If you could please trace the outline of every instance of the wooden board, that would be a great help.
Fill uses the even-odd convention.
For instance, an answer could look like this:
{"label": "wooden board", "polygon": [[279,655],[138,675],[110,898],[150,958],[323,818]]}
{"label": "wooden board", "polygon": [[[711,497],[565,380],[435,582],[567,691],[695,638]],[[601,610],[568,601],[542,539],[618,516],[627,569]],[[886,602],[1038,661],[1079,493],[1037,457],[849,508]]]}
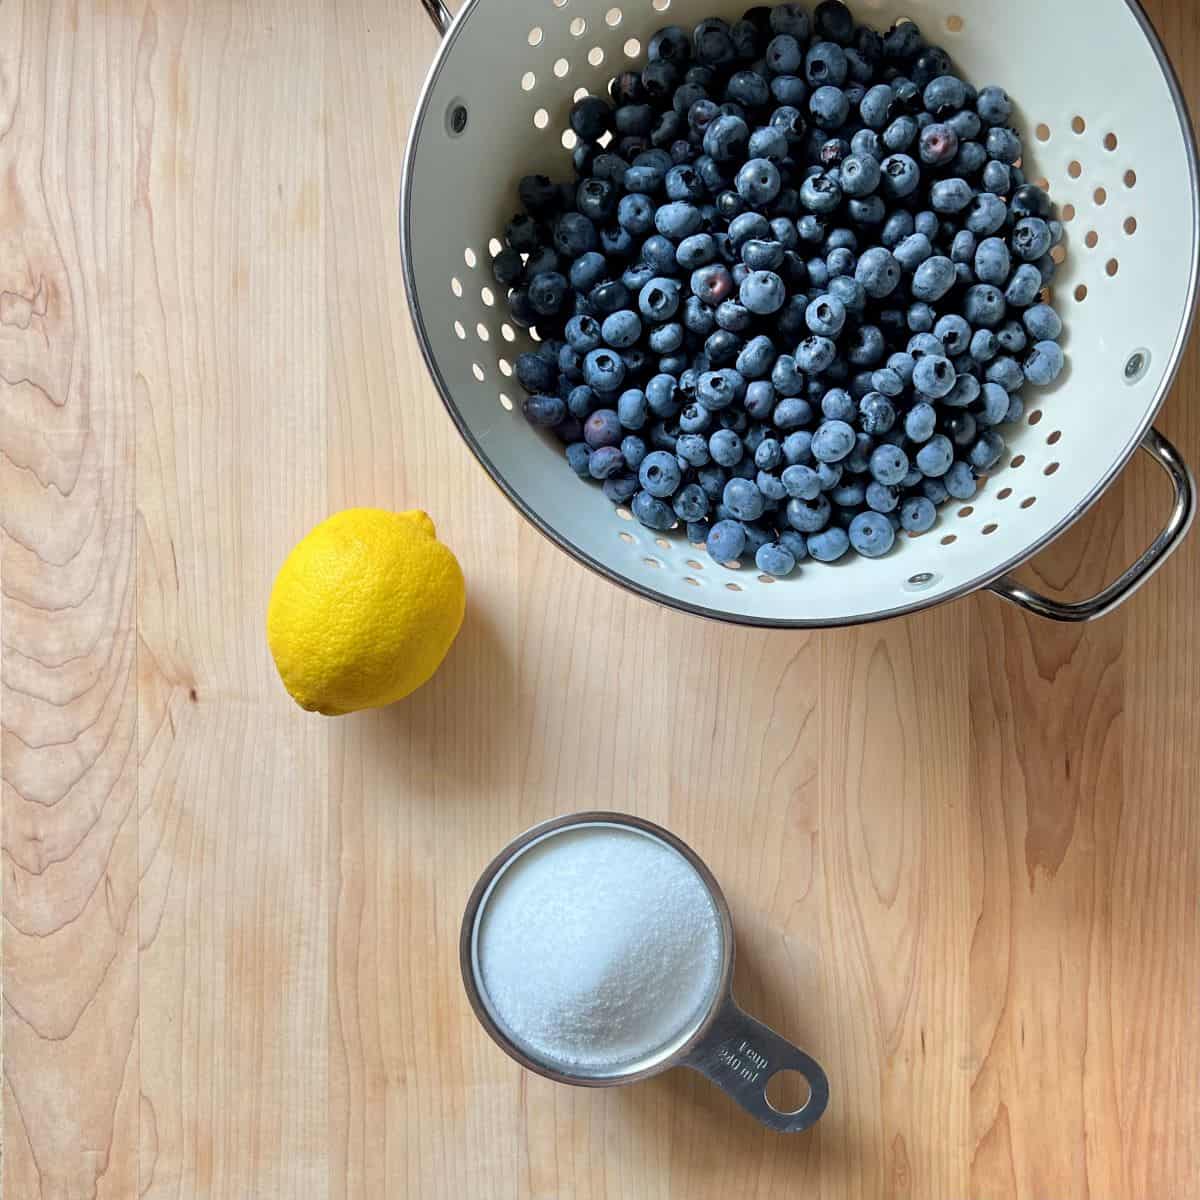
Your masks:
{"label": "wooden board", "polygon": [[[408,120],[436,39],[418,5],[385,0],[9,1],[0,6],[0,487],[3,508],[4,1186],[13,1200],[78,1197],[331,1198],[865,1197],[1192,1198],[1200,1178],[1200,812],[1194,716],[1200,703],[1200,540],[1117,616],[1085,630],[1050,627],[985,597],[868,630],[788,635],[724,628],[660,610],[605,585],[540,539],[500,500],[445,418],[409,332],[395,232],[396,187]],[[457,923],[471,883],[494,850],[527,824],[567,809],[613,806],[660,820],[693,844],[724,883],[740,933],[737,990],[746,1005],[819,1056],[834,1082],[830,1112],[811,1136],[769,1136],[701,1081],[681,1071],[629,1090],[575,1092],[523,1073],[486,1040],[457,979]],[[287,548],[323,515],[354,503],[428,508],[467,569],[471,599],[464,632],[438,678],[401,707],[332,722],[298,712],[279,687],[263,638],[264,598]],[[1137,463],[1082,527],[1037,562],[1040,585],[1078,595],[1111,576],[1149,540],[1166,502],[1152,469]],[[1189,0],[1150,4],[1194,103],[1200,98],[1200,14]],[[1200,462],[1200,343],[1161,422],[1193,463]]]}

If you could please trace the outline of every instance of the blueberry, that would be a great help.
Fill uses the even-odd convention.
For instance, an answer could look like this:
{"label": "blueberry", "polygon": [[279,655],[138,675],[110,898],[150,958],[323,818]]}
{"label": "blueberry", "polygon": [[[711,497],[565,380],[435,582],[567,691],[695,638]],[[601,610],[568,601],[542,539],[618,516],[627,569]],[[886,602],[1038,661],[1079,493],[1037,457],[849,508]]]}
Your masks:
{"label": "blueberry", "polygon": [[820,374],[828,369],[837,357],[837,348],[830,339],[818,335],[814,335],[800,342],[796,349],[795,362],[800,369],[810,374]]}
{"label": "blueberry", "polygon": [[709,451],[713,462],[722,467],[730,468],[736,465],[741,459],[743,455],[743,443],[736,433],[731,430],[721,429],[712,434],[709,440]]}
{"label": "blueberry", "polygon": [[690,284],[693,295],[705,304],[716,305],[729,297],[733,289],[733,280],[728,270],[722,265],[710,265],[697,270],[691,275]]}
{"label": "blueberry", "polygon": [[752,270],[775,270],[784,262],[784,248],[779,241],[752,239],[744,244],[741,254],[743,262]]}
{"label": "blueberry", "polygon": [[792,146],[799,145],[803,140],[808,128],[807,122],[802,112],[793,105],[782,104],[772,112],[769,122],[769,126],[780,131]]}
{"label": "blueberry", "polygon": [[665,61],[681,66],[685,65],[691,58],[691,40],[685,30],[675,24],[659,29],[650,39],[647,48],[649,61]]}
{"label": "blueberry", "polygon": [[626,172],[623,184],[628,193],[653,195],[663,187],[666,171],[657,166],[646,165],[642,166],[635,165]]}
{"label": "blueberry", "polygon": [[800,69],[804,61],[804,53],[798,40],[789,34],[779,34],[770,41],[766,48],[764,56],[767,67],[776,75],[792,75]]}
{"label": "blueberry", "polygon": [[918,54],[925,44],[919,27],[911,21],[907,20],[893,26],[884,38],[884,52],[887,58],[904,63]]}
{"label": "blueberry", "polygon": [[658,273],[652,264],[643,261],[627,268],[621,275],[621,281],[631,293],[637,293]]}
{"label": "blueberry", "polygon": [[[826,259],[826,266],[830,276],[830,280],[841,277],[847,277],[855,270],[856,264],[855,256],[850,250],[843,247],[830,251]],[[852,200],[851,204],[857,203]]]}
{"label": "blueberry", "polygon": [[774,163],[765,158],[752,158],[743,165],[736,175],[736,185],[739,195],[749,204],[759,207],[767,206],[779,193],[781,185],[780,172]]}
{"label": "blueberry", "polygon": [[627,467],[630,471],[636,471],[645,457],[647,452],[644,440],[636,435],[631,434],[624,437],[619,445]]}
{"label": "blueberry", "polygon": [[800,189],[800,200],[805,209],[814,214],[828,214],[836,210],[842,199],[842,190],[837,180],[827,173],[806,178]]}
{"label": "blueberry", "polygon": [[925,396],[935,399],[941,399],[950,393],[955,385],[957,377],[953,366],[949,360],[943,356],[930,354],[920,358],[914,371],[914,385],[918,392]]}
{"label": "blueberry", "polygon": [[793,498],[786,505],[786,521],[797,532],[811,534],[823,529],[828,524],[831,513],[831,505],[829,499],[824,495],[819,494],[815,499],[810,500]]}
{"label": "blueberry", "polygon": [[1011,245],[1016,256],[1026,262],[1035,262],[1045,256],[1051,248],[1051,235],[1047,223],[1040,218],[1026,217],[1017,222],[1011,235]]}
{"label": "blueberry", "polygon": [[881,185],[883,192],[895,199],[903,199],[915,192],[920,182],[920,170],[914,159],[904,153],[893,153],[881,163],[882,174]]}
{"label": "blueberry", "polygon": [[884,516],[877,512],[862,512],[855,516],[849,525],[848,536],[850,544],[860,555],[870,558],[882,557],[891,549],[894,542],[895,535],[891,522]]}
{"label": "blueberry", "polygon": [[766,10],[768,18],[768,28],[774,32],[790,34],[802,41],[808,41],[810,29],[809,14],[800,4],[788,2],[776,5]]}
{"label": "blueberry", "polygon": [[943,478],[944,485],[950,496],[963,501],[972,499],[977,492],[977,483],[970,465],[962,461],[953,463]]}
{"label": "blueberry", "polygon": [[781,479],[789,497],[800,500],[813,501],[820,495],[820,478],[816,471],[809,466],[797,464],[789,466],[783,471]]}
{"label": "blueberry", "polygon": [[587,252],[595,250],[598,243],[598,238],[594,224],[583,214],[572,212],[562,214],[557,220],[554,229],[554,244],[559,253],[571,258],[577,258]]}
{"label": "blueberry", "polygon": [[558,355],[558,368],[561,376],[572,384],[577,384],[583,381],[583,356],[569,344],[564,344],[561,348]]}
{"label": "blueberry", "polygon": [[959,136],[949,124],[934,123],[927,126],[921,131],[919,139],[919,152],[921,161],[930,166],[942,166],[952,161],[958,152],[959,146]]}
{"label": "blueberry", "polygon": [[1018,218],[1034,217],[1049,221],[1053,214],[1053,204],[1049,196],[1043,189],[1032,184],[1026,184],[1019,187],[1012,196],[1011,205],[1012,211]]}
{"label": "blueberry", "polygon": [[622,197],[619,203],[617,213],[618,222],[622,228],[635,235],[642,236],[650,232],[654,227],[654,206],[646,196],[640,194],[632,193]]}
{"label": "blueberry", "polygon": [[[850,104],[845,92],[839,87],[824,85],[816,88],[809,99],[809,110],[817,126],[824,130],[834,130],[840,128],[848,118],[850,110]],[[840,153],[832,157],[841,162]]]}
{"label": "blueberry", "polygon": [[831,421],[827,420],[820,425],[813,436],[812,453],[821,462],[836,463],[845,458],[855,446],[855,434],[853,428],[844,421]]}
{"label": "blueberry", "polygon": [[807,545],[810,556],[817,561],[830,563],[841,559],[849,549],[849,537],[845,530],[837,526],[832,526],[818,533],[810,535],[807,540]]}
{"label": "blueberry", "polygon": [[960,177],[936,181],[930,191],[931,204],[935,211],[942,213],[959,213],[971,203],[974,193],[969,183]]}
{"label": "blueberry", "polygon": [[1064,353],[1055,341],[1043,340],[1037,342],[1025,360],[1023,368],[1024,376],[1033,384],[1039,386],[1047,386],[1055,381],[1061,373],[1065,364]]}
{"label": "blueberry", "polygon": [[663,501],[643,490],[636,493],[630,506],[634,516],[646,527],[659,532],[669,531],[676,524],[676,517],[671,507]]}
{"label": "blueberry", "polygon": [[839,485],[843,477],[845,469],[844,463],[834,463],[818,462],[816,469],[822,492],[830,492]]}
{"label": "blueberry", "polygon": [[[658,326],[652,329],[647,340],[650,350],[657,354],[665,356],[673,356],[683,345],[685,338],[684,328],[679,322],[674,322]],[[687,360],[685,356],[683,365],[680,370],[684,369]]]}
{"label": "blueberry", "polygon": [[[710,506],[709,498],[703,489],[696,482],[684,486],[675,495],[673,501],[673,510],[680,519],[690,523],[702,520],[708,513]],[[689,541],[691,536],[689,531]]]}
{"label": "blueberry", "polygon": [[1025,380],[1024,374],[1020,365],[1012,358],[1008,356],[1001,356],[988,366],[986,373],[987,381],[999,384],[1010,394],[1020,390]]}
{"label": "blueberry", "polygon": [[786,297],[786,288],[781,278],[772,271],[752,271],[741,285],[739,293],[740,302],[749,312],[759,315],[768,315],[777,311],[782,307]]}
{"label": "blueberry", "polygon": [[920,264],[914,274],[912,289],[914,297],[932,303],[939,301],[954,285],[956,281],[955,265],[950,259],[943,256],[935,256]]}
{"label": "blueberry", "polygon": [[736,333],[745,332],[753,324],[753,315],[737,300],[730,299],[722,302],[717,308],[715,314],[716,323],[720,329]]}
{"label": "blueberry", "polygon": [[578,137],[590,142],[598,139],[613,128],[613,111],[608,102],[599,97],[589,95],[581,98],[574,103],[570,111],[569,123],[572,129]]}
{"label": "blueberry", "polygon": [[641,487],[653,496],[660,499],[672,496],[679,488],[681,481],[681,472],[675,455],[662,450],[649,453],[639,466],[638,477]]}
{"label": "blueberry", "polygon": [[697,233],[684,238],[676,250],[676,262],[685,270],[691,271],[712,262],[717,256],[716,240],[708,233]]}
{"label": "blueberry", "polygon": [[638,297],[638,306],[642,316],[651,321],[659,323],[669,321],[677,312],[680,302],[680,285],[678,281],[662,277],[658,277],[649,281],[643,288]]}
{"label": "blueberry", "polygon": [[707,537],[707,549],[710,556],[719,563],[727,563],[737,561],[745,547],[746,540],[745,531],[737,520],[721,520],[712,526]]}
{"label": "blueberry", "polygon": [[623,473],[626,468],[625,460],[622,452],[618,446],[609,445],[592,450],[589,459],[589,473],[595,480],[604,480],[618,473]]}
{"label": "blueberry", "polygon": [[1020,137],[1011,129],[1000,127],[992,127],[988,132],[985,145],[988,158],[1008,164],[1014,164],[1021,158],[1023,149]]}
{"label": "blueberry", "polygon": [[936,427],[937,413],[932,406],[924,402],[919,402],[911,408],[905,416],[904,427],[907,437],[912,441],[918,443],[927,442],[934,434]]}
{"label": "blueberry", "polygon": [[1008,320],[997,330],[997,341],[1001,349],[1010,355],[1014,355],[1025,349],[1028,343],[1028,337],[1022,324],[1014,320]]}
{"label": "blueberry", "polygon": [[863,325],[854,331],[846,348],[846,360],[853,365],[863,367],[872,367],[883,361],[886,351],[883,333],[879,327],[872,325]]}
{"label": "blueberry", "polygon": [[1060,338],[1063,328],[1062,320],[1054,309],[1046,304],[1039,304],[1026,310],[1022,319],[1029,336],[1036,341],[1055,341]]}
{"label": "blueberry", "polygon": [[918,267],[933,255],[933,247],[928,237],[924,233],[914,232],[898,244],[894,251],[894,256],[904,271],[908,273],[915,272]]}
{"label": "blueberry", "polygon": [[954,444],[961,447],[968,445],[974,440],[977,432],[977,423],[972,413],[961,411],[950,414],[943,419],[942,428],[943,433],[951,439]]}
{"label": "blueberry", "polygon": [[964,297],[963,310],[967,320],[975,327],[996,328],[1003,321],[1006,309],[1006,303],[1004,295],[999,289],[989,284],[980,284],[969,288]]}
{"label": "blueberry", "polygon": [[713,66],[725,64],[733,61],[736,57],[736,50],[730,36],[730,28],[727,22],[718,18],[708,18],[698,23],[693,32],[693,50],[696,60],[701,64]]}
{"label": "blueberry", "polygon": [[812,407],[808,400],[797,397],[788,397],[779,401],[772,413],[772,422],[780,431],[785,431],[803,426],[811,423],[813,416]]}
{"label": "blueberry", "polygon": [[611,346],[620,349],[634,345],[641,335],[642,326],[637,314],[631,310],[625,309],[609,315],[604,321],[602,328],[603,339]]}
{"label": "blueberry", "polygon": [[972,360],[981,365],[985,365],[993,360],[999,352],[998,342],[994,332],[985,329],[976,331],[972,338],[969,352]]}
{"label": "blueberry", "polygon": [[968,351],[972,334],[971,327],[963,317],[956,314],[949,314],[938,321],[934,329],[934,334],[942,343],[948,357],[956,357]]}
{"label": "blueberry", "polygon": [[1001,197],[1008,195],[1012,188],[1012,177],[1009,165],[992,159],[984,167],[982,180],[984,188],[989,192]]}
{"label": "blueberry", "polygon": [[1010,401],[1008,392],[997,383],[989,382],[982,385],[981,392],[983,410],[978,419],[985,425],[992,426],[1001,424],[1005,421]]}
{"label": "blueberry", "polygon": [[552,315],[561,309],[566,298],[568,285],[566,278],[557,272],[543,272],[531,281],[528,291],[530,303],[537,314],[544,316]]}
{"label": "blueberry", "polygon": [[1010,279],[1005,294],[1005,299],[1010,306],[1017,308],[1024,308],[1034,304],[1043,285],[1041,274],[1037,267],[1027,263],[1019,266]]}
{"label": "blueberry", "polygon": [[923,533],[932,528],[936,521],[936,508],[931,500],[923,496],[914,496],[904,500],[900,507],[900,519],[902,528],[911,533]]}
{"label": "blueberry", "polygon": [[522,402],[522,410],[529,423],[541,428],[549,428],[557,425],[567,417],[568,413],[565,401],[561,397],[550,395],[527,395]]}
{"label": "blueberry", "polygon": [[703,352],[709,367],[723,367],[734,363],[743,348],[743,339],[731,331],[719,329],[704,342]]}
{"label": "blueberry", "polygon": [[584,441],[593,449],[609,446],[618,446],[624,435],[624,430],[617,412],[611,409],[599,409],[588,416],[584,423]]}
{"label": "blueberry", "polygon": [[902,273],[901,264],[891,252],[882,247],[874,247],[865,251],[859,260],[855,269],[855,279],[864,289],[867,295],[874,299],[881,299],[890,295],[899,285]]}
{"label": "blueberry", "polygon": [[[687,521],[686,526],[686,536],[688,542],[699,548],[703,548],[707,538],[709,528],[706,520],[702,519],[695,521]],[[679,502],[676,496],[675,503]]]}
{"label": "blueberry", "polygon": [[557,363],[550,363],[536,353],[522,353],[516,360],[516,376],[522,387],[529,393],[551,393],[555,390],[558,380],[558,372]]}
{"label": "blueberry", "polygon": [[841,163],[841,186],[844,194],[853,198],[865,197],[875,192],[881,183],[881,168],[879,163],[874,157],[851,155]]}
{"label": "blueberry", "polygon": [[598,394],[612,394],[620,389],[625,377],[626,367],[620,356],[607,349],[599,348],[589,352],[584,359],[583,372],[586,383]]}
{"label": "blueberry", "polygon": [[790,575],[796,566],[796,558],[792,551],[779,542],[772,542],[759,547],[755,556],[755,562],[758,569],[765,574],[781,578]]}
{"label": "blueberry", "polygon": [[723,503],[737,520],[745,522],[756,521],[764,514],[765,498],[754,483],[747,479],[734,478],[727,483],[723,492]]}
{"label": "blueberry", "polygon": [[851,422],[857,414],[857,406],[852,396],[843,388],[830,388],[823,396],[821,402],[821,409],[823,416],[827,419]]}
{"label": "blueberry", "polygon": [[980,242],[976,250],[974,261],[976,277],[982,282],[999,288],[1004,286],[1008,279],[1011,271],[1011,257],[1006,243],[999,237],[990,237]]}
{"label": "blueberry", "polygon": [[515,284],[521,277],[524,263],[520,252],[507,246],[492,261],[493,276],[498,284],[505,287]]}
{"label": "blueberry", "polygon": [[977,442],[973,445],[969,454],[969,462],[976,470],[983,471],[989,470],[999,462],[1006,448],[1004,440],[1001,436],[988,430],[982,434]]}
{"label": "blueberry", "polygon": [[916,457],[916,465],[923,475],[930,477],[942,477],[949,470],[953,460],[953,446],[949,439],[942,434],[934,434],[919,450]]}
{"label": "blueberry", "polygon": [[989,86],[980,90],[976,102],[976,109],[982,121],[989,126],[1003,125],[1011,118],[1013,106],[1006,92],[1001,87]]}
{"label": "blueberry", "polygon": [[896,419],[895,408],[889,399],[878,392],[873,391],[866,394],[859,403],[859,423],[863,432],[870,435],[882,435],[893,427]]}
{"label": "blueberry", "polygon": [[981,393],[981,385],[979,379],[974,375],[966,372],[957,374],[954,385],[948,394],[944,397],[943,402],[947,407],[956,408],[966,408],[975,403]]}
{"label": "blueberry", "polygon": [[592,452],[585,442],[576,442],[567,446],[566,455],[569,466],[580,478],[586,479],[591,478],[589,467],[589,460]]}
{"label": "blueberry", "polygon": [[859,105],[859,113],[865,125],[872,131],[883,130],[891,120],[892,107],[895,101],[895,92],[889,85],[880,83],[868,89]]}
{"label": "blueberry", "polygon": [[722,114],[713,120],[703,134],[703,150],[717,163],[730,162],[743,157],[748,145],[750,133],[748,126],[742,118],[727,114]]}

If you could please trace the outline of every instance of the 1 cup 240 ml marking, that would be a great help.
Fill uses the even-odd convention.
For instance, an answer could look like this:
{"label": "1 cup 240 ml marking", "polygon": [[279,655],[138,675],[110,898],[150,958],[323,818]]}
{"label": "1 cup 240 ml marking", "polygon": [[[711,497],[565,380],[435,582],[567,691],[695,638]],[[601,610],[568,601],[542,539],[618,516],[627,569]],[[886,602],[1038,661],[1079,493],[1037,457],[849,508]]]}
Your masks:
{"label": "1 cup 240 ml marking", "polygon": [[752,1048],[743,1038],[735,1046],[732,1041],[720,1047],[717,1054],[718,1060],[738,1077],[750,1083],[757,1082],[766,1072],[770,1062],[766,1056]]}

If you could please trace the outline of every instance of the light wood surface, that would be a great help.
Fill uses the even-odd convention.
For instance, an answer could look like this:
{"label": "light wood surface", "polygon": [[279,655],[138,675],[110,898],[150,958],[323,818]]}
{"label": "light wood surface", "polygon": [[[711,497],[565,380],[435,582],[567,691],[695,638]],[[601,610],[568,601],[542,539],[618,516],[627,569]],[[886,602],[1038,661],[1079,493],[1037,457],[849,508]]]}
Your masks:
{"label": "light wood surface", "polygon": [[[985,597],[868,630],[786,635],[726,628],[662,611],[603,584],[527,528],[485,479],[443,414],[409,332],[395,229],[397,183],[408,118],[436,39],[418,5],[390,0],[5,0],[0,7],[0,488],[3,503],[4,1177],[6,1197],[427,1198],[751,1197],[1192,1200],[1200,1187],[1200,775],[1195,747],[1200,685],[1200,539],[1117,616],[1086,630],[1051,627]],[[536,819],[585,807],[621,807],[663,822],[695,846],[725,885],[740,935],[737,989],[744,1003],[823,1061],[834,1085],[829,1114],[811,1136],[770,1136],[688,1072],[603,1093],[565,1089],[523,1073],[486,1040],[457,979],[457,922],[474,877],[501,843]],[[349,504],[428,508],[466,568],[471,598],[464,632],[438,678],[401,707],[331,722],[298,712],[281,691],[263,640],[265,595],[287,548],[318,519]],[[1152,468],[1136,463],[1095,514],[1036,564],[1040,584],[1078,595],[1112,575],[1149,540],[1167,501]],[[1155,0],[1150,6],[1195,103],[1200,95],[1200,13],[1192,0]],[[1200,463],[1200,342],[1161,421],[1193,463]]]}

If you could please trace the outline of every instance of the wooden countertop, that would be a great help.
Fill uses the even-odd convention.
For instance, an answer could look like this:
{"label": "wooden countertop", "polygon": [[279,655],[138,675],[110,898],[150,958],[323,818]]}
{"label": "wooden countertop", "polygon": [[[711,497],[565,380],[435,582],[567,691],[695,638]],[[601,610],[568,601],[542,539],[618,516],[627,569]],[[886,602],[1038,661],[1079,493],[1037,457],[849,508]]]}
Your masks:
{"label": "wooden countertop", "polygon": [[[409,115],[436,40],[419,5],[388,0],[113,0],[108,4],[12,0],[0,6],[0,486],[3,499],[4,1177],[7,1197],[428,1198],[876,1197],[1189,1200],[1200,1178],[1200,765],[1195,748],[1200,686],[1200,537],[1119,614],[1086,630],[1045,625],[987,597],[879,627],[811,635],[725,628],[661,610],[601,582],[541,539],[495,493],[445,417],[409,332],[395,229],[397,182]],[[588,1093],[522,1074],[474,1022],[457,975],[457,926],[468,888],[492,853],[522,827],[566,809],[626,807],[667,825],[700,851],[725,886],[740,934],[737,991],[747,1006],[820,1058],[834,1082],[830,1112],[812,1135],[768,1135],[701,1080],[681,1071],[633,1088]],[[465,565],[471,597],[464,632],[440,676],[401,707],[333,722],[300,713],[282,693],[263,639],[264,602],[274,573],[293,541],[332,510],[357,504],[428,508]],[[1156,471],[1137,462],[1083,526],[1036,563],[1040,585],[1079,595],[1110,577],[1148,541],[1167,503]],[[1200,96],[1200,10],[1189,0],[1150,3],[1195,106]],[[1161,425],[1200,464],[1200,338]]]}

